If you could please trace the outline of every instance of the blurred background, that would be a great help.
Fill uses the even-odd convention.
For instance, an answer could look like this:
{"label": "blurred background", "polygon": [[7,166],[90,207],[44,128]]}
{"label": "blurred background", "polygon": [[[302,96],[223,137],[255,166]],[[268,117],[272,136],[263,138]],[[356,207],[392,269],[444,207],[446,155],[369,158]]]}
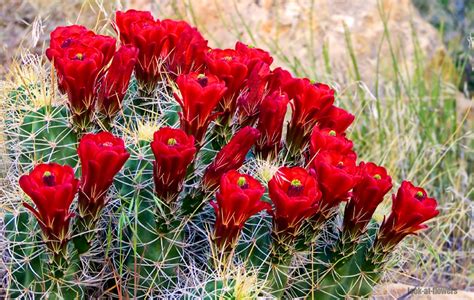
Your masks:
{"label": "blurred background", "polygon": [[[115,10],[132,8],[152,11],[155,17],[183,19],[198,27],[212,47],[233,47],[237,40],[268,50],[275,58],[274,66],[282,66],[296,75],[327,83],[337,90],[337,103],[357,116],[349,136],[354,141],[361,160],[370,160],[386,166],[393,178],[396,186],[404,179],[412,180],[425,188],[439,200],[441,215],[429,223],[430,229],[400,245],[393,270],[383,280],[390,289],[379,288],[379,293],[388,293],[400,297],[410,292],[405,285],[425,287],[447,287],[462,290],[473,290],[474,270],[474,229],[472,222],[474,215],[474,114],[473,110],[474,74],[474,1],[464,0],[184,0],[128,0],[2,0],[0,4],[0,79],[9,81],[11,64],[21,64],[23,57],[29,52],[42,55],[48,43],[49,34],[57,25],[83,24],[100,33],[114,35],[111,25]],[[376,215],[380,222],[390,209],[390,198],[386,200]]]}

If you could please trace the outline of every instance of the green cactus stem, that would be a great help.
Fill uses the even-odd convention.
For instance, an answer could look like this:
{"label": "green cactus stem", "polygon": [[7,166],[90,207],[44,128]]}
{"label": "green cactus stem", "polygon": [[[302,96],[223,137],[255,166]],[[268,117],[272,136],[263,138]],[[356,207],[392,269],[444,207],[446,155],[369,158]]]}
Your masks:
{"label": "green cactus stem", "polygon": [[60,164],[67,164],[74,167],[77,163],[76,147],[78,138],[76,134],[67,122],[67,109],[64,107],[42,107],[37,110],[29,112],[23,119],[19,128],[18,138],[19,142],[18,145],[11,145],[19,148],[15,151],[17,151],[20,163],[26,171],[36,162],[46,162],[53,161]]}
{"label": "green cactus stem", "polygon": [[209,139],[211,146],[211,148],[215,150],[215,151],[219,151],[224,146],[228,143],[232,136],[232,127],[229,123],[224,121],[220,119],[216,120],[210,134]]}
{"label": "green cactus stem", "polygon": [[309,299],[336,299],[350,295],[368,297],[372,291],[375,282],[379,281],[381,274],[381,266],[376,264],[367,252],[371,249],[377,226],[372,226],[368,232],[356,236],[348,231],[340,233],[336,241],[328,243],[325,237],[318,240],[318,247],[314,253],[316,257],[311,259],[312,263],[299,270],[301,279],[292,285],[292,293],[298,297],[305,297]]}
{"label": "green cactus stem", "polygon": [[141,201],[139,197],[134,199],[133,214],[134,216],[129,227],[129,235],[127,239],[130,241],[130,254],[126,260],[126,264],[132,275],[130,279],[129,294],[134,297],[147,295],[155,291],[169,289],[174,285],[177,277],[177,271],[181,261],[182,253],[182,247],[183,229],[176,220],[174,220],[165,224],[161,223],[162,217],[159,212],[149,207],[147,201]]}
{"label": "green cactus stem", "polygon": [[83,297],[83,288],[76,283],[79,275],[79,259],[74,250],[69,247],[62,247],[58,253],[49,253],[43,242],[39,242],[40,238],[36,221],[32,218],[28,212],[23,211],[17,214],[7,213],[4,218],[6,234],[10,244],[6,250],[10,257],[9,263],[9,269],[12,270],[7,290],[8,297],[17,298],[39,297],[46,293],[49,295],[48,299],[78,299]]}
{"label": "green cactus stem", "polygon": [[272,233],[272,244],[269,265],[268,279],[270,291],[275,298],[281,299],[283,296],[287,286],[289,269],[295,250],[295,243],[303,232],[302,233],[300,224],[295,227],[288,227],[283,230],[278,228],[278,224],[274,222]]}
{"label": "green cactus stem", "polygon": [[7,213],[4,218],[6,234],[10,242],[6,252],[10,254],[10,270],[12,270],[9,284],[8,285],[8,294],[12,297],[16,298],[26,294],[33,293],[39,289],[39,285],[46,267],[44,266],[45,258],[45,252],[41,248],[39,244],[35,242],[37,230],[36,224],[30,217],[28,212],[21,212],[16,215],[11,213]]}
{"label": "green cactus stem", "polygon": [[[263,270],[264,265],[267,264],[270,256],[271,240],[270,227],[271,229],[271,217],[268,215],[257,215],[259,216],[254,216],[249,219],[243,229],[241,234],[241,238],[236,250],[236,255],[240,261],[244,262],[248,269]],[[259,272],[259,278],[263,280],[268,275],[263,272]]]}
{"label": "green cactus stem", "polygon": [[307,251],[312,248],[312,247],[317,240],[325,225],[329,223],[334,219],[337,214],[337,209],[332,209],[327,213],[319,212],[315,215],[304,221],[301,229],[302,233],[298,236],[296,241],[295,246],[296,251],[301,252]]}

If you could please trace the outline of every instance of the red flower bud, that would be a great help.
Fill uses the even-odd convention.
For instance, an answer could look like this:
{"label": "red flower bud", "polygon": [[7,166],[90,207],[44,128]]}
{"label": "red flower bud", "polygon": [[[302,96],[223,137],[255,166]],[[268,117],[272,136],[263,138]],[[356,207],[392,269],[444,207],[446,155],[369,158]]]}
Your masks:
{"label": "red flower bud", "polygon": [[245,223],[251,216],[263,210],[271,210],[270,204],[260,200],[266,189],[255,179],[248,175],[232,170],[225,174],[220,181],[220,189],[216,196],[216,202],[211,202],[216,214],[216,218],[214,230],[215,241],[218,246],[227,248],[236,242]]}
{"label": "red flower bud", "polygon": [[186,176],[187,169],[194,159],[196,148],[194,144],[194,137],[186,135],[183,130],[164,127],[154,133],[154,138],[151,143],[151,147],[155,157],[154,166],[154,181],[156,194],[163,200],[168,203],[173,202],[178,196],[182,189],[183,182]]}
{"label": "red flower bud", "polygon": [[80,141],[77,152],[81,163],[81,183],[79,191],[79,209],[81,217],[91,217],[92,222],[98,219],[100,212],[106,203],[106,195],[109,188],[112,185],[114,177],[120,170],[130,155],[126,150],[122,139],[114,136],[108,132],[101,132],[97,134],[85,134]]}
{"label": "red flower bud", "polygon": [[316,179],[309,174],[306,170],[300,167],[287,168],[288,167],[281,167],[268,184],[270,197],[275,206],[274,217],[274,224],[277,235],[280,232],[285,232],[293,234],[297,233],[303,221],[312,216],[318,211],[321,197],[321,192],[318,187]]}
{"label": "red flower bud", "polygon": [[99,110],[101,113],[109,118],[113,118],[122,106],[122,101],[127,91],[130,79],[138,54],[138,49],[132,46],[127,45],[121,47],[115,54],[111,64],[102,84],[98,105]]}
{"label": "red flower bud", "polygon": [[326,128],[327,129],[320,129],[319,126],[315,126],[312,132],[310,140],[310,152],[311,158],[315,157],[319,151],[327,150],[331,150],[343,153],[350,151],[353,147],[353,142],[348,139],[343,135],[339,134],[334,130]]}
{"label": "red flower bud", "polygon": [[66,245],[69,238],[69,223],[74,214],[69,210],[78,188],[78,181],[74,176],[74,172],[72,168],[68,166],[63,166],[53,163],[47,164],[39,164],[27,175],[20,176],[19,184],[23,191],[29,196],[36,206],[36,209],[26,203],[22,204],[33,213],[39,224],[47,241],[46,242],[49,248],[56,253]]}
{"label": "red flower bud", "polygon": [[237,51],[232,49],[227,49],[223,50],[219,49],[212,49],[207,52],[206,57],[206,64],[211,73],[216,75],[226,84],[227,90],[221,101],[219,110],[224,113],[223,119],[226,121],[234,115],[236,108],[237,97],[238,97],[244,85],[244,82],[247,76],[248,70],[245,60],[245,58],[241,57]]}
{"label": "red flower bud", "polygon": [[437,216],[439,212],[437,209],[437,201],[433,198],[429,198],[425,190],[420,187],[416,187],[410,181],[403,181],[396,195],[393,195],[392,211],[389,217],[381,225],[378,237],[378,242],[389,247],[394,246],[400,242],[406,235],[413,234],[422,229],[428,228],[423,223]]}
{"label": "red flower bud", "polygon": [[286,94],[282,94],[276,90],[275,92],[269,95],[262,101],[260,109],[258,125],[257,127],[261,134],[260,138],[257,142],[257,151],[265,160],[269,155],[272,159],[277,157],[278,153],[281,148],[281,141],[283,124],[286,113],[289,100]]}
{"label": "red flower bud", "polygon": [[196,138],[196,143],[200,146],[202,143],[209,124],[213,120],[218,116],[212,113],[224,94],[226,90],[225,84],[214,75],[210,74],[205,74],[191,73],[180,75],[177,80],[177,84],[181,93],[181,98],[175,93],[175,98],[180,105],[182,110],[180,113],[180,123],[181,127],[187,134],[191,134]]}
{"label": "red flower bud", "polygon": [[334,91],[327,85],[319,83],[313,84],[307,79],[301,79],[301,89],[298,94],[294,97],[292,104],[293,111],[291,120],[288,127],[287,136],[287,143],[292,153],[295,154],[301,152],[306,147],[309,136],[312,130],[316,124],[320,116],[323,115],[326,110],[329,109],[334,101]]}
{"label": "red flower bud", "polygon": [[355,186],[359,179],[357,172],[356,161],[356,153],[353,151],[349,151],[345,153],[334,151],[320,151],[313,160],[313,171],[323,195],[320,207],[323,215],[331,209],[339,205],[340,202],[348,199],[350,190]]}
{"label": "red flower bud", "polygon": [[320,117],[318,121],[319,127],[323,129],[328,128],[334,130],[339,134],[343,133],[352,123],[355,117],[343,109],[339,108],[335,106],[331,106],[331,107],[324,115]]}
{"label": "red flower bud", "polygon": [[344,230],[348,230],[352,232],[362,231],[365,229],[378,205],[383,201],[384,197],[392,187],[391,177],[387,173],[385,168],[378,166],[371,162],[367,163],[361,162],[358,168],[358,174],[360,177],[360,181],[353,187],[352,196],[345,208],[344,219]]}
{"label": "red flower bud", "polygon": [[247,154],[260,136],[260,132],[256,129],[249,126],[241,129],[233,136],[229,143],[224,146],[219,152],[212,163],[208,167],[205,172],[203,181],[204,185],[207,189],[213,189],[217,186],[222,175],[231,170],[240,168],[244,162]]}

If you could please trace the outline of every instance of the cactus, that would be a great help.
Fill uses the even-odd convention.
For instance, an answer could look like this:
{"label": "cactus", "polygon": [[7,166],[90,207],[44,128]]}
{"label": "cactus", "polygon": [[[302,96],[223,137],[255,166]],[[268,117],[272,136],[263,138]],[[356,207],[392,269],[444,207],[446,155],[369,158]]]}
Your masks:
{"label": "cactus", "polygon": [[[283,298],[303,297],[323,299],[368,296],[381,278],[398,241],[424,227],[422,223],[437,214],[436,202],[422,189],[404,182],[394,200],[393,213],[380,225],[371,220],[373,212],[391,187],[391,180],[384,168],[368,163],[356,163],[356,155],[344,133],[355,116],[333,105],[334,93],[328,86],[297,78],[282,69],[269,70],[272,59],[268,52],[239,43],[220,59],[215,57],[212,75],[206,67],[206,43],[197,30],[184,23],[173,21],[156,22],[148,12],[117,12],[122,41],[132,53],[149,50],[154,60],[138,55],[134,73],[120,74],[108,71],[119,51],[111,56],[111,38],[98,35],[78,25],[55,29],[47,53],[58,73],[58,80],[48,77],[48,65],[26,65],[21,68],[44,70],[27,82],[12,82],[5,108],[8,117],[4,123],[10,161],[8,203],[2,229],[7,245],[3,258],[8,270],[8,297],[35,297],[45,292],[52,298],[137,298],[232,299],[264,297]],[[166,34],[166,47],[147,40],[149,36],[136,28],[131,31],[127,27],[136,18],[155,25],[145,28]],[[109,91],[106,98],[101,85],[80,81],[96,73],[124,91]],[[238,60],[239,86],[233,86],[232,74],[219,74],[221,64],[231,64]],[[399,213],[407,207],[423,212],[423,218],[409,221],[410,212]],[[93,59],[99,69],[69,69]],[[119,110],[105,116],[99,107],[109,107],[114,100]],[[231,101],[222,125],[220,100]],[[284,118],[289,100],[294,108],[291,122]],[[279,101],[278,117],[273,118],[272,101]],[[41,91],[48,101],[41,101],[31,90]],[[67,95],[67,104],[55,93],[56,89]],[[69,61],[64,53],[64,47],[75,53]],[[77,199],[65,208],[66,197]],[[225,94],[229,86],[236,94]],[[78,85],[70,85],[71,79],[78,80]],[[25,175],[33,181],[25,185]],[[345,213],[339,213],[344,201]],[[24,211],[21,201],[31,213]]]}
{"label": "cactus", "polygon": [[[17,215],[11,214],[7,214],[4,218],[5,233],[9,242],[8,247],[5,251],[8,258],[7,264],[12,272],[9,278],[9,295],[14,298],[32,297],[35,298],[47,292],[52,299],[73,298],[81,298],[84,294],[84,286],[77,284],[80,275],[79,270],[79,262],[75,250],[70,251],[72,256],[67,258],[68,262],[61,276],[57,275],[57,268],[51,258],[42,248],[37,227],[27,212],[21,212]],[[54,277],[60,277],[55,280]]]}

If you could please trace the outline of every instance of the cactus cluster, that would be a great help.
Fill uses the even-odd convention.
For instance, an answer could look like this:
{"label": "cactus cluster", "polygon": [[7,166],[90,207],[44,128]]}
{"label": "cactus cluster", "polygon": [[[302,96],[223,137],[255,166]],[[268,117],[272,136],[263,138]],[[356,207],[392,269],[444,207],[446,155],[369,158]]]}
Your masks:
{"label": "cactus cluster", "polygon": [[379,281],[397,244],[406,236],[426,227],[423,223],[437,215],[436,202],[422,189],[404,180],[393,199],[392,213],[380,224],[372,219],[373,213],[393,186],[386,169],[369,162],[359,162],[345,131],[355,119],[352,114],[334,105],[335,92],[327,85],[296,77],[283,69],[271,67],[273,60],[267,51],[237,42],[235,49],[211,49],[198,31],[183,21],[157,20],[148,12],[130,10],[116,13],[113,25],[119,39],[98,34],[80,25],[59,27],[53,31],[46,55],[52,66],[31,55],[18,67],[19,79],[10,88],[4,107],[5,118],[4,129],[6,146],[10,162],[7,177],[9,186],[2,196],[5,206],[1,235],[6,242],[1,256],[8,273],[3,282],[7,297],[62,299],[125,298],[233,299],[261,297],[327,299],[368,296]]}

